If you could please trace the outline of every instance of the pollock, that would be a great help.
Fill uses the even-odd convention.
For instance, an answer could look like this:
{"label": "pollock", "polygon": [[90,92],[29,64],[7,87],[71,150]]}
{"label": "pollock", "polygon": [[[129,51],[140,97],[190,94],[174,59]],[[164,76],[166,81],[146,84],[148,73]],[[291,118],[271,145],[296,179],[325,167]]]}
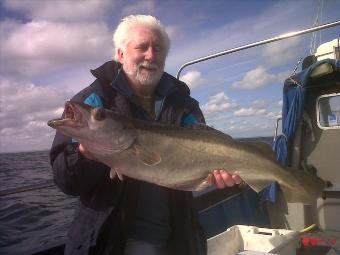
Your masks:
{"label": "pollock", "polygon": [[208,175],[214,169],[225,169],[232,173],[237,174],[254,190],[258,192],[274,182],[278,183],[287,202],[297,202],[310,203],[320,196],[325,185],[324,181],[316,176],[304,171],[284,167],[277,163],[270,147],[265,143],[240,142],[217,130],[201,124],[188,128],[179,127],[155,122],[148,122],[127,117],[115,112],[102,108],[94,108],[85,104],[73,102],[66,102],[65,106],[64,117],[60,119],[49,120],[48,125],[66,135],[75,139],[86,147],[95,159],[111,167],[111,177],[117,176],[122,179],[126,176],[174,189],[192,191],[201,190],[209,186]]}

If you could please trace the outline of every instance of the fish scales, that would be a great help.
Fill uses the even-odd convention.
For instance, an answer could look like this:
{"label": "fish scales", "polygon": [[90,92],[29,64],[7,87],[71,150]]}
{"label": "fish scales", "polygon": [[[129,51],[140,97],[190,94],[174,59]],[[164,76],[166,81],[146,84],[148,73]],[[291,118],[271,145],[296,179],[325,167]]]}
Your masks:
{"label": "fish scales", "polygon": [[[186,129],[182,129],[180,133],[173,132],[171,131],[159,137],[155,134],[157,131],[144,135],[145,139],[141,143],[146,147],[155,151],[164,152],[164,157],[167,161],[156,166],[161,169],[165,165],[166,170],[172,173],[180,174],[195,173],[196,179],[201,179],[207,176],[211,169],[225,168],[232,172],[240,175],[250,183],[254,180],[260,179],[263,184],[256,190],[259,190],[276,180],[281,183],[280,176],[274,177],[275,173],[278,171],[281,175],[286,174],[278,165],[269,160],[263,159],[259,160],[259,153],[250,153],[247,147],[240,143],[233,140],[227,136],[223,136],[217,132],[212,132],[208,130]],[[164,144],[167,138],[172,150],[165,149]],[[179,160],[186,156],[189,160]],[[181,171],[181,169],[192,169],[189,171]],[[278,169],[276,171],[269,171],[274,168]],[[172,185],[171,182],[166,185]],[[162,141],[161,145],[158,141]]]}

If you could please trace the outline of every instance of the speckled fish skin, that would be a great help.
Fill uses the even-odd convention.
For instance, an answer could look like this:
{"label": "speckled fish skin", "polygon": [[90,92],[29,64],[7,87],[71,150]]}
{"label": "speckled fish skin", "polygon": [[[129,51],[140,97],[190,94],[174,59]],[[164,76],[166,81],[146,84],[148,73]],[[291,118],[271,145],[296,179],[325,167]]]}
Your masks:
{"label": "speckled fish skin", "polygon": [[191,128],[183,128],[157,123],[147,122],[126,117],[112,111],[101,108],[94,108],[81,103],[67,102],[65,106],[65,118],[48,121],[48,125],[77,140],[87,148],[97,160],[111,167],[111,174],[112,178],[117,173],[119,177],[126,176],[174,189],[193,191],[201,190],[209,186],[208,175],[213,169],[225,169],[234,174],[238,174],[250,187],[259,192],[273,182],[278,182],[287,202],[293,202],[312,203],[321,193],[326,183],[316,176],[308,173],[283,167],[277,163],[269,146],[263,143],[252,143],[236,141],[229,136],[215,129],[202,125],[198,125]]}

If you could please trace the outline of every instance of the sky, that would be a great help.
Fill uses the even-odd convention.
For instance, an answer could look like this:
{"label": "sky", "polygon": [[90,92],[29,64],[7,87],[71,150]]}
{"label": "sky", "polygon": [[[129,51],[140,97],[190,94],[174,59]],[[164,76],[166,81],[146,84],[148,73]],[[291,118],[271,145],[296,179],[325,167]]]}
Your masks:
{"label": "sky", "polygon": [[[317,22],[321,24],[340,20],[340,0],[325,0],[321,9],[319,0],[276,1],[272,0],[213,0],[209,1],[201,0],[129,0],[0,0],[0,153],[9,152],[43,150],[50,148],[55,131],[46,125],[47,121],[61,115],[64,103],[80,90],[93,82],[94,78],[89,71],[112,59],[113,52],[112,35],[118,23],[124,16],[132,14],[148,14],[156,16],[164,25],[171,39],[171,47],[166,63],[165,71],[175,76],[180,67],[187,62],[214,53],[295,31],[311,27]],[[272,136],[277,118],[281,115],[283,82],[293,71],[299,60],[310,54],[312,34],[297,37],[238,52],[191,66],[183,70],[180,79],[187,82],[191,90],[191,95],[198,100],[207,120],[207,124],[236,138],[245,137]],[[321,31],[315,35],[317,45],[340,37],[340,26]]]}

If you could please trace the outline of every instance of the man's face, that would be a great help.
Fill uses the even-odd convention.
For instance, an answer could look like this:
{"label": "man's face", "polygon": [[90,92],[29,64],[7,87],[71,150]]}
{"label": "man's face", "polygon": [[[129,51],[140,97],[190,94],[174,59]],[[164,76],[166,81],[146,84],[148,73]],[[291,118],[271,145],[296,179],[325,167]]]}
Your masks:
{"label": "man's face", "polygon": [[164,71],[166,52],[164,45],[158,32],[154,30],[141,26],[130,29],[131,39],[127,44],[125,51],[118,49],[119,62],[123,65],[123,69],[130,80],[135,86],[147,86],[154,89],[158,83]]}

